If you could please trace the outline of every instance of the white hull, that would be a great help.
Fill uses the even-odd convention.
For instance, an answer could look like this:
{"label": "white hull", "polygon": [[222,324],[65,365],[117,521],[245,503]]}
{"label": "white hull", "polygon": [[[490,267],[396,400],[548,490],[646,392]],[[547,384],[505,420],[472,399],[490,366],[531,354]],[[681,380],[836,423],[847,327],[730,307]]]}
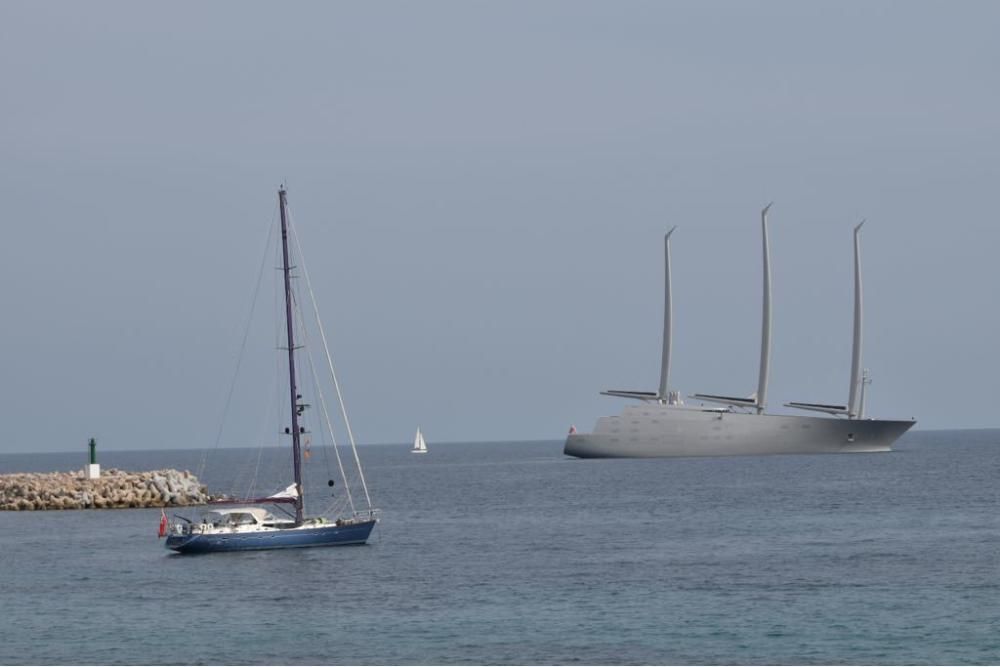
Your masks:
{"label": "white hull", "polygon": [[425,454],[429,451],[426,449],[421,449],[423,450],[418,449],[415,449],[411,450],[411,453],[416,454]]}
{"label": "white hull", "polygon": [[648,403],[642,405],[625,407],[621,416],[600,417],[592,433],[573,433],[566,438],[564,453],[578,458],[706,456],[823,453],[862,453],[891,451],[892,444],[916,422],[912,420],[847,419],[788,415],[754,414],[715,411],[699,408]]}

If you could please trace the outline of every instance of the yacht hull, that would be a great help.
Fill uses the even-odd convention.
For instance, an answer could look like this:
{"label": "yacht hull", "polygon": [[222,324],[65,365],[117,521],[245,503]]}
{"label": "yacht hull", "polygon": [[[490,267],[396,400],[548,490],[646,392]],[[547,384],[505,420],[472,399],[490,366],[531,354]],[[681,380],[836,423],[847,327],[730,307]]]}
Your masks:
{"label": "yacht hull", "polygon": [[659,457],[888,452],[898,438],[915,424],[914,420],[847,419],[803,416],[738,413],[656,404],[624,408],[622,415],[599,418],[593,433],[571,433],[565,441],[564,454],[580,458],[654,458]]}
{"label": "yacht hull", "polygon": [[166,542],[167,549],[186,554],[332,546],[360,545],[366,542],[375,524],[375,519],[338,526],[333,524],[316,527],[307,527],[280,529],[267,529],[226,533],[214,532],[198,533],[196,526],[191,534],[183,535],[168,535]]}

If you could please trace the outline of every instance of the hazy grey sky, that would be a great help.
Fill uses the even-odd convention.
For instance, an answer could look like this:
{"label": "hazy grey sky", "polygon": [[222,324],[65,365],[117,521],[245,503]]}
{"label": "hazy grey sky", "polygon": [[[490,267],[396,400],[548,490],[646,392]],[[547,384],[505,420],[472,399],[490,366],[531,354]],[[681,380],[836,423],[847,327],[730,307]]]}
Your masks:
{"label": "hazy grey sky", "polygon": [[0,184],[4,201],[0,250],[0,452],[81,448],[91,434],[114,449],[210,446],[214,441],[279,183],[284,181],[329,328],[354,427],[361,442],[403,442],[420,426],[433,441],[561,438],[571,423],[584,430],[622,402],[597,395],[604,388],[656,389],[659,362],[663,233],[674,224],[675,335],[672,386],[684,392],[750,393],[756,388],[760,307],[759,207],[772,200],[774,340],[770,401],[845,401],[850,368],[851,228],[863,216],[867,312],[865,362],[874,376],[868,407],[875,416],[919,418],[918,428],[994,427],[999,355],[997,190],[1000,179],[999,3],[704,2],[146,3],[3,2],[0,6]]}

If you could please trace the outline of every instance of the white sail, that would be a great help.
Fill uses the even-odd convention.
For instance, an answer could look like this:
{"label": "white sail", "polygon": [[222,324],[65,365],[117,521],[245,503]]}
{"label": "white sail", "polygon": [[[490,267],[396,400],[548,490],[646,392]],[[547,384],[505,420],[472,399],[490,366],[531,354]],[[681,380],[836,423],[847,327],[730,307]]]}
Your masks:
{"label": "white sail", "polygon": [[417,453],[424,453],[428,452],[426,443],[422,433],[418,427],[414,440],[413,448],[410,452]]}

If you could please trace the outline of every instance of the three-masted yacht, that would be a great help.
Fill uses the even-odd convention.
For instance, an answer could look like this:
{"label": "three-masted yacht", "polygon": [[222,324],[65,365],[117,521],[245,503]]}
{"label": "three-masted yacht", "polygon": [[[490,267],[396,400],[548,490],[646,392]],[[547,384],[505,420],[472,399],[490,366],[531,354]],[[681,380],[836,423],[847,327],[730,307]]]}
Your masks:
{"label": "three-masted yacht", "polygon": [[[860,224],[854,229],[854,331],[849,399],[846,405],[796,402],[786,403],[787,407],[828,413],[830,417],[766,414],[771,345],[771,278],[767,220],[770,204],[761,211],[763,262],[762,332],[757,391],[746,398],[713,394],[693,394],[702,405],[684,405],[677,392],[668,389],[672,333],[670,247],[671,230],[665,235],[665,295],[663,345],[659,388],[657,392],[608,390],[601,394],[638,400],[639,404],[625,407],[620,415],[600,417],[591,433],[571,432],[565,439],[564,454],[581,458],[705,456],[818,453],[889,452],[893,443],[916,422],[912,419],[895,420],[873,419],[865,415],[864,389],[868,379],[862,368],[862,294],[860,244]],[[712,403],[719,407],[706,407],[703,403]]]}

